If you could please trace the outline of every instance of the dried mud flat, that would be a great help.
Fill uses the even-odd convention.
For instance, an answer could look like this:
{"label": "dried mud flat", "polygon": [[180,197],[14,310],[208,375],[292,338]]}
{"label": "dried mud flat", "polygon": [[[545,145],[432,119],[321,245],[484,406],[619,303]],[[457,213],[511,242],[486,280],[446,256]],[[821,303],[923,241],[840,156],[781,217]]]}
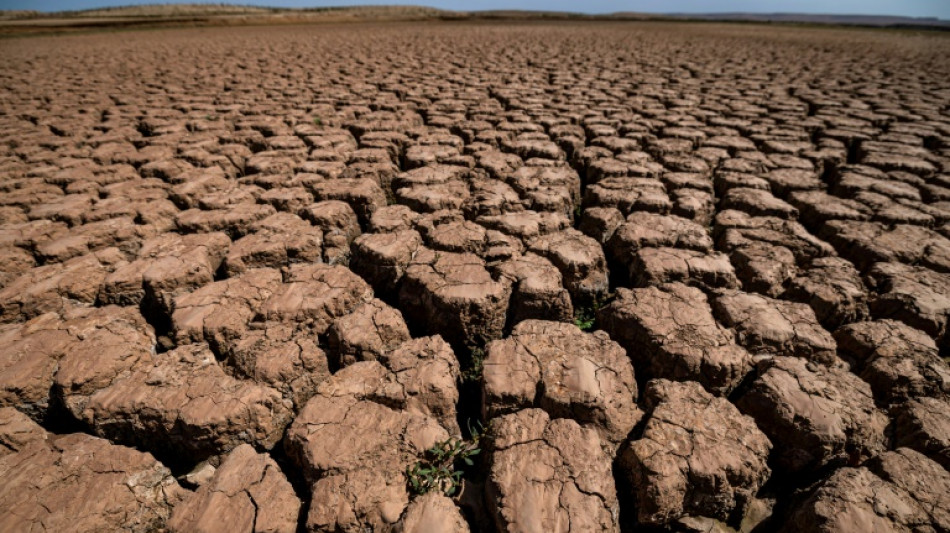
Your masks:
{"label": "dried mud flat", "polygon": [[[950,531],[950,85],[950,40],[941,35],[717,25],[559,24],[401,24],[185,30],[6,40],[0,50],[0,513],[2,531],[684,531]],[[468,438],[476,420],[487,426],[458,493],[421,492],[415,482],[434,445]]]}

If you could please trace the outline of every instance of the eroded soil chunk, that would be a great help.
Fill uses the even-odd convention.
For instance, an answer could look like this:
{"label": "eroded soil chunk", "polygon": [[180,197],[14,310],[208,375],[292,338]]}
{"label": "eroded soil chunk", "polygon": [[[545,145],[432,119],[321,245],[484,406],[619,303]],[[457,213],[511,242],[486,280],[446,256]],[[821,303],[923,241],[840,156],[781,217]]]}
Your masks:
{"label": "eroded soil chunk", "polygon": [[816,469],[827,465],[852,464],[886,450],[885,428],[889,422],[887,416],[875,407],[869,385],[850,372],[839,367],[830,368],[795,357],[776,357],[760,363],[759,376],[737,403],[740,410],[754,418],[757,424],[773,443],[782,443],[776,450],[776,462],[782,469],[793,472]]}
{"label": "eroded soil chunk", "polygon": [[843,468],[835,472],[792,512],[782,531],[825,532],[848,532],[871,531],[894,532],[925,531],[946,531],[950,526],[950,503],[946,496],[950,490],[950,474],[926,457],[906,448],[901,448],[875,458],[866,465],[858,468]]}
{"label": "eroded soil chunk", "polygon": [[[292,424],[287,433],[286,448],[311,485],[312,501],[306,520],[307,528],[349,531],[359,531],[366,527],[382,531],[393,531],[409,504],[406,471],[429,447],[451,436],[424,402],[410,401],[414,396],[391,371],[377,361],[365,361],[348,366],[323,383]],[[413,388],[424,390],[434,380],[446,380],[454,386],[458,366],[448,366],[445,372],[419,373],[409,382]],[[450,414],[454,422],[454,406]]]}
{"label": "eroded soil chunk", "polygon": [[170,471],[150,455],[84,434],[70,434],[36,441],[11,454],[0,457],[0,469],[4,482],[0,487],[0,528],[7,531],[53,530],[86,531],[124,530],[142,533],[162,528],[173,508],[186,493],[173,478]]}
{"label": "eroded soil chunk", "polygon": [[205,344],[191,344],[159,355],[151,363],[139,365],[89,397],[81,414],[81,420],[100,436],[158,451],[173,451],[199,460],[230,450],[244,442],[269,450],[281,439],[284,429],[291,419],[290,405],[276,390],[228,376]]}
{"label": "eroded soil chunk", "polygon": [[655,380],[648,383],[644,392],[646,406],[651,412],[641,438],[631,442],[622,452],[620,461],[625,474],[631,477],[638,509],[637,520],[644,525],[667,525],[683,516],[694,515],[726,520],[736,511],[740,513],[770,476],[771,471],[766,463],[773,443],[757,428],[753,419],[741,413],[725,399],[713,397],[694,382],[681,383],[664,380]]}
{"label": "eroded soil chunk", "polygon": [[746,349],[736,344],[733,333],[716,322],[706,296],[698,289],[678,283],[671,283],[654,287],[635,289],[618,289],[616,299],[598,313],[598,324],[626,349],[642,377],[697,381],[714,394],[725,395],[732,391],[752,368],[752,357]]}
{"label": "eroded soil chunk", "polygon": [[418,252],[407,267],[399,293],[399,303],[409,319],[425,326],[427,332],[441,335],[452,344],[475,347],[493,339],[500,338],[505,322],[511,288],[510,282],[504,279],[497,281],[492,278],[481,259],[474,255],[432,251],[425,249]]}
{"label": "eroded soil chunk", "polygon": [[585,333],[572,324],[529,320],[517,324],[509,338],[490,343],[484,365],[484,399],[487,418],[517,410],[533,407],[544,409],[550,416],[569,418],[598,430],[606,440],[616,442],[623,440],[642,416],[636,405],[637,388],[632,365],[621,347],[609,339],[603,332]]}
{"label": "eroded soil chunk", "polygon": [[619,531],[617,498],[611,470],[611,457],[602,449],[603,444],[595,430],[583,428],[571,419],[551,419],[543,410],[527,409],[496,419],[489,482],[489,504],[494,514],[496,526],[502,531]]}
{"label": "eroded soil chunk", "polygon": [[256,453],[252,446],[245,444],[236,448],[226,456],[210,481],[199,488],[196,493],[187,495],[176,507],[167,525],[171,531],[200,531],[228,533],[235,532],[257,532],[289,533],[296,532],[300,503],[291,486],[275,461],[267,455]]}

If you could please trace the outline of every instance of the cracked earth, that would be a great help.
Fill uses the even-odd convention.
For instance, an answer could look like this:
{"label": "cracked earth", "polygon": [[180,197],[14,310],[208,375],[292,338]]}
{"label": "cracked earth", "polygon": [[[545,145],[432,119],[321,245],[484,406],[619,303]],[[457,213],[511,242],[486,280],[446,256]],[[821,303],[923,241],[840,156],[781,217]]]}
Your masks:
{"label": "cracked earth", "polygon": [[[6,39],[0,49],[0,507],[2,531],[361,532],[505,531],[518,532],[950,532],[950,40],[940,33],[721,24],[465,22],[184,29]],[[463,468],[461,492],[416,494],[407,474],[437,442],[470,436],[473,426],[486,428],[474,465]]]}

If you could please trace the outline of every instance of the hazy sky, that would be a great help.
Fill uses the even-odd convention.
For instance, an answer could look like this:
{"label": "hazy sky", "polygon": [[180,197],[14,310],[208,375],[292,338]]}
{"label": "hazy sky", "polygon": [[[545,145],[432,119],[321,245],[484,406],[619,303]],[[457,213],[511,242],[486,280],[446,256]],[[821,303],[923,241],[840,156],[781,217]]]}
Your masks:
{"label": "hazy sky", "polygon": [[[508,9],[550,10],[595,13],[604,13],[620,11],[633,11],[659,13],[700,13],[725,12],[867,14],[915,16],[934,16],[944,19],[950,19],[950,0],[581,0],[333,0],[239,0],[224,3],[268,6],[299,7],[402,4],[421,5],[457,10]],[[107,6],[158,3],[166,2],[151,0],[0,0],[0,9],[29,9],[45,11],[73,10]],[[195,3],[217,3],[223,0]]]}

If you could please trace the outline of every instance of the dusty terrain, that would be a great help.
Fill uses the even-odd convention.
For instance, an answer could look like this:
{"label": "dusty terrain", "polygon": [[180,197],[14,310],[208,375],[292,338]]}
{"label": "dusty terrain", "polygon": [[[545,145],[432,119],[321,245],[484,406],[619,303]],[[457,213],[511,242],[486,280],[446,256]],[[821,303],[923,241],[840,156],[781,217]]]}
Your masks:
{"label": "dusty terrain", "polygon": [[[420,6],[396,5],[302,8],[279,8],[214,4],[147,4],[74,11],[47,12],[0,10],[0,36],[99,31],[107,30],[111,31],[141,28],[167,28],[225,26],[314,24],[330,24],[381,21],[385,22],[454,19],[474,17],[475,13],[450,11]],[[561,18],[576,18],[581,16],[562,12]],[[527,15],[534,19],[546,15],[538,14]]]}
{"label": "dusty terrain", "polygon": [[633,21],[711,21],[764,22],[791,25],[836,25],[899,28],[910,30],[950,30],[950,21],[929,17],[874,16],[850,15],[820,15],[777,13],[721,13],[693,14],[622,12],[591,14],[576,12],[503,10],[457,11],[410,5],[380,5],[298,8],[242,6],[223,4],[147,4],[72,11],[46,12],[22,10],[0,10],[0,36],[149,28],[346,23],[363,22],[424,21]]}
{"label": "dusty terrain", "polygon": [[950,40],[940,34],[653,23],[442,23],[171,30],[4,40],[0,52],[0,526],[2,531],[466,531],[950,531]]}

